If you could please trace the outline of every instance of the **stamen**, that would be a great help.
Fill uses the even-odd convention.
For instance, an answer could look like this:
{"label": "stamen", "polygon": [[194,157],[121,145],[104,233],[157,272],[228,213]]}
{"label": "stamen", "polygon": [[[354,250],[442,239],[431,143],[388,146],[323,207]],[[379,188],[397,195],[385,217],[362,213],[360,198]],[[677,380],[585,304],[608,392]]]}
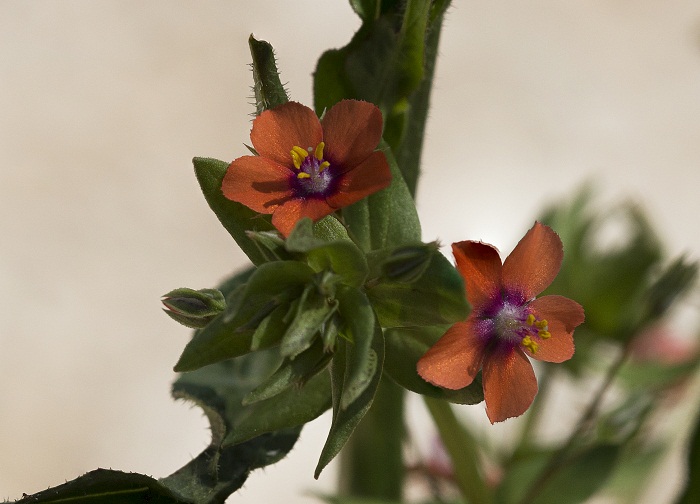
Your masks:
{"label": "stamen", "polygon": [[322,161],[323,159],[323,152],[325,147],[325,143],[324,142],[320,142],[317,146],[315,150],[315,156],[317,160]]}
{"label": "stamen", "polygon": [[319,169],[319,173],[321,172],[330,166],[330,163],[328,161],[324,161],[320,164]]}
{"label": "stamen", "polygon": [[536,322],[535,321],[535,326],[540,329],[546,329],[548,325],[548,323],[546,319],[543,319]]}
{"label": "stamen", "polygon": [[525,336],[522,340],[521,343],[522,345],[531,351],[531,353],[535,354],[538,348],[538,346],[529,336]]}
{"label": "stamen", "polygon": [[300,169],[304,159],[308,156],[308,152],[304,149],[298,146],[294,146],[290,152],[294,165],[296,169]]}
{"label": "stamen", "polygon": [[526,320],[527,325],[531,326],[534,324],[536,319],[534,315],[533,314],[529,314]]}
{"label": "stamen", "polygon": [[546,330],[539,330],[538,332],[538,336],[543,339],[548,339],[551,337],[551,333]]}
{"label": "stamen", "polygon": [[297,174],[297,178],[300,179],[304,179],[311,178],[311,174],[305,172],[301,172]]}

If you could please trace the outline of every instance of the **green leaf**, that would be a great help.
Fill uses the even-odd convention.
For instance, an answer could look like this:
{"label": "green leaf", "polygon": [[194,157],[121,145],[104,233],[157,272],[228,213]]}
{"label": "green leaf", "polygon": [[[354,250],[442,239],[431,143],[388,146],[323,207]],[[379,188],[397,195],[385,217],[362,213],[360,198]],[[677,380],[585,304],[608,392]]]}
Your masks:
{"label": "green leaf", "polygon": [[253,88],[256,105],[256,114],[259,115],[265,110],[279,106],[289,101],[288,95],[280,80],[275,58],[274,51],[271,45],[265,41],[257,41],[252,34],[249,38],[249,45],[252,57],[252,65],[254,84]]}
{"label": "green leaf", "polygon": [[146,502],[157,504],[191,504],[192,500],[187,500],[171,491],[164,485],[151,477],[135,473],[126,473],[113,470],[97,469],[66,483],[20,499],[16,504],[47,504],[51,503],[60,504],[80,504],[84,503],[97,504],[139,504]]}
{"label": "green leaf", "polygon": [[338,303],[334,301],[329,301],[326,296],[321,293],[316,285],[311,284],[306,287],[297,306],[294,318],[289,325],[281,340],[280,351],[283,356],[293,359],[310,347],[323,328],[324,323],[330,318],[338,307]]}
{"label": "green leaf", "polygon": [[376,283],[367,282],[367,295],[371,302],[383,327],[429,326],[434,325],[450,324],[467,319],[469,308],[465,295],[463,280],[457,271],[442,254],[434,254],[428,267],[418,280],[411,283],[381,280]]}
{"label": "green leaf", "polygon": [[[600,211],[592,210],[591,189],[583,188],[577,196],[551,209],[541,219],[561,235],[565,252],[564,259],[560,273],[545,293],[564,295],[579,302],[586,310],[585,327],[590,331],[592,337],[626,341],[633,337],[648,320],[644,309],[652,274],[656,271],[663,255],[660,240],[640,208],[634,204],[627,203]],[[606,230],[616,238],[616,244],[605,247],[601,243]]]}
{"label": "green leaf", "polygon": [[[313,271],[304,264],[293,261],[277,261],[262,265],[252,274],[239,296],[229,302],[227,309],[204,328],[196,332],[192,339],[185,348],[175,368],[176,371],[188,371],[229,358],[239,356],[250,352],[257,327],[279,307],[285,305],[300,296],[306,285],[313,278]],[[258,335],[255,339],[257,348],[262,348],[262,344],[274,344],[274,340],[268,337],[262,338]]]}
{"label": "green leaf", "polygon": [[416,371],[417,362],[427,351],[444,333],[448,326],[434,326],[432,327],[392,328],[385,331],[386,354],[384,364],[384,370],[396,383],[409,390],[427,396],[440,399],[459,404],[476,404],[484,400],[483,390],[480,372],[470,386],[457,390],[451,390],[433,386],[421,378]]}
{"label": "green leaf", "polygon": [[421,235],[420,223],[415,204],[391,152],[386,143],[382,142],[379,147],[386,155],[392,174],[392,181],[389,186],[348,207],[342,209],[343,218],[357,244],[365,251],[375,250],[385,248],[391,248],[420,241]]}
{"label": "green leaf", "polygon": [[367,275],[368,267],[364,255],[354,243],[348,239],[333,240],[329,242],[315,235],[317,229],[326,234],[338,234],[337,230],[330,230],[328,226],[317,228],[310,219],[304,218],[297,223],[286,242],[287,251],[305,254],[309,266],[316,272],[331,271],[339,275],[344,283],[354,286],[361,286]]}
{"label": "green leaf", "polygon": [[351,6],[356,13],[365,21],[370,21],[374,19],[380,15],[381,0],[350,0]]}
{"label": "green leaf", "polygon": [[[527,501],[532,504],[579,504],[584,502],[605,484],[615,468],[620,451],[619,445],[603,444],[590,447],[570,458],[563,460],[535,489],[536,493],[530,496]],[[532,483],[546,465],[549,454],[540,452],[530,454],[514,462],[498,489],[497,502],[504,504],[516,504],[523,500]]]}
{"label": "green leaf", "polygon": [[342,390],[340,405],[340,409],[346,409],[359,398],[371,383],[379,369],[379,354],[372,348],[375,335],[375,316],[369,301],[365,295],[357,289],[342,285],[338,287],[337,298],[340,304],[340,315],[344,324],[343,334],[353,343],[348,346],[347,371]]}
{"label": "green leaf", "polygon": [[[279,364],[280,359],[276,351],[272,349],[217,363],[180,376],[173,386],[173,397],[192,401],[202,407],[211,424],[212,444],[201,454],[184,467],[161,481],[168,487],[198,504],[223,503],[226,497],[242,485],[251,470],[276,462],[285,456],[296,442],[302,424],[317,416],[328,407],[328,397],[317,395],[294,398],[295,409],[291,411],[281,408],[274,430],[261,429],[244,442],[236,443],[228,442],[255,413],[252,409],[241,405],[242,398]],[[326,394],[328,394],[328,384],[326,380]]]}
{"label": "green leaf", "polygon": [[250,239],[246,233],[250,231],[270,231],[274,229],[268,216],[262,216],[240,203],[229,200],[223,194],[221,189],[224,176],[227,170],[229,163],[215,159],[195,157],[193,161],[196,176],[206,200],[224,227],[234,239],[238,245],[254,264],[259,265],[269,260],[256,242]]}
{"label": "green leaf", "polygon": [[224,441],[224,446],[234,445],[270,433],[292,426],[302,425],[317,418],[331,407],[331,387],[329,373],[324,371],[317,374],[310,379],[300,388],[292,387],[285,390],[271,398],[248,405],[230,433]]}
{"label": "green leaf", "polygon": [[363,20],[363,24],[346,47],[326,51],[319,60],[314,75],[314,103],[318,114],[344,98],[360,99],[376,103],[384,113],[384,138],[394,150],[411,194],[415,194],[420,167],[424,132],[443,16],[449,5],[449,0],[430,1],[426,0],[391,1],[351,0],[352,7]]}
{"label": "green leaf", "polygon": [[301,388],[311,378],[324,369],[333,355],[324,351],[322,341],[318,340],[311,347],[292,360],[287,358],[272,375],[247,395],[243,400],[243,405],[248,405],[271,398],[293,386]]}
{"label": "green leaf", "polygon": [[378,370],[365,390],[355,401],[346,408],[341,407],[343,393],[348,377],[348,362],[350,358],[350,343],[341,338],[338,342],[338,346],[331,363],[331,374],[333,405],[333,419],[330,431],[315,471],[315,478],[317,478],[330,461],[339,453],[360,421],[369,410],[379,385],[384,358],[384,342],[382,332],[379,324],[375,323],[374,334],[372,340],[372,350],[377,354]]}

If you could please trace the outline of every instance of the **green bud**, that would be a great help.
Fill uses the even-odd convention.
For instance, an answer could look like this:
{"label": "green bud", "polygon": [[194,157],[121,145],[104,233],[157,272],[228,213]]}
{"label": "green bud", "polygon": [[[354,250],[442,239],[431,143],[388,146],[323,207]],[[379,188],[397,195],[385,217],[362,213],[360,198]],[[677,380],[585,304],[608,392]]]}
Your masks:
{"label": "green bud", "polygon": [[207,289],[195,290],[187,288],[178,288],[164,295],[162,301],[166,308],[164,310],[166,314],[176,321],[190,328],[203,328],[214,318],[225,309],[226,303],[223,294],[219,291],[215,289]]}
{"label": "green bud", "polygon": [[437,242],[430,242],[432,243],[401,246],[393,250],[389,255],[381,264],[381,272],[384,277],[393,281],[405,283],[412,283],[420,279],[428,268],[433,257],[439,248]]}

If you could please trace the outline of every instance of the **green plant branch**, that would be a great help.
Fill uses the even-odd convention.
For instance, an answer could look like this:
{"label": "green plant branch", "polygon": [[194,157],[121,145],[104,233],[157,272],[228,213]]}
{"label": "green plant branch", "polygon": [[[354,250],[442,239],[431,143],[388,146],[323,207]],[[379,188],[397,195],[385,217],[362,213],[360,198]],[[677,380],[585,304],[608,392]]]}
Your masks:
{"label": "green plant branch", "polygon": [[618,373],[628,358],[631,345],[627,344],[609,368],[597,392],[582,414],[571,433],[561,447],[552,454],[549,461],[530,485],[522,500],[518,504],[529,504],[533,502],[550,479],[571,461],[570,452],[579,440],[590,428],[598,414],[604,397]]}

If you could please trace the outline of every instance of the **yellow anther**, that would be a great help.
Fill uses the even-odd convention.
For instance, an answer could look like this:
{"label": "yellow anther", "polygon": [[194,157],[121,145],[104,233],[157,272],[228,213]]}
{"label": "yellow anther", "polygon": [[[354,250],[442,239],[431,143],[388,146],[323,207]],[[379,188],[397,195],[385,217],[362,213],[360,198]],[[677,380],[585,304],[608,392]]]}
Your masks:
{"label": "yellow anther", "polygon": [[308,156],[308,152],[304,149],[298,146],[294,146],[290,152],[294,165],[296,169],[300,169],[304,159]]}
{"label": "yellow anther", "polygon": [[312,178],[311,177],[311,175],[309,173],[303,172],[301,172],[297,174],[297,178],[300,179]]}
{"label": "yellow anther", "polygon": [[330,166],[330,164],[328,161],[324,161],[320,164],[319,171],[320,172],[321,172]]}
{"label": "yellow anther", "polygon": [[538,332],[538,336],[543,339],[548,339],[551,337],[551,333],[545,330],[539,330]]}
{"label": "yellow anther", "polygon": [[548,325],[548,321],[544,319],[535,322],[535,326],[540,329],[546,329]]}
{"label": "yellow anther", "polygon": [[325,143],[324,142],[320,142],[316,147],[315,151],[315,155],[316,159],[320,161],[323,160],[323,152],[325,147]]}
{"label": "yellow anther", "polygon": [[529,349],[533,354],[537,352],[538,346],[528,335],[521,340],[521,344],[525,347]]}
{"label": "yellow anther", "polygon": [[308,155],[308,151],[305,149],[301,147],[297,146],[293,146],[292,151],[292,152],[296,152],[302,159],[306,158]]}
{"label": "yellow anther", "polygon": [[526,320],[527,325],[531,326],[534,324],[536,319],[534,315],[533,314],[529,314]]}

